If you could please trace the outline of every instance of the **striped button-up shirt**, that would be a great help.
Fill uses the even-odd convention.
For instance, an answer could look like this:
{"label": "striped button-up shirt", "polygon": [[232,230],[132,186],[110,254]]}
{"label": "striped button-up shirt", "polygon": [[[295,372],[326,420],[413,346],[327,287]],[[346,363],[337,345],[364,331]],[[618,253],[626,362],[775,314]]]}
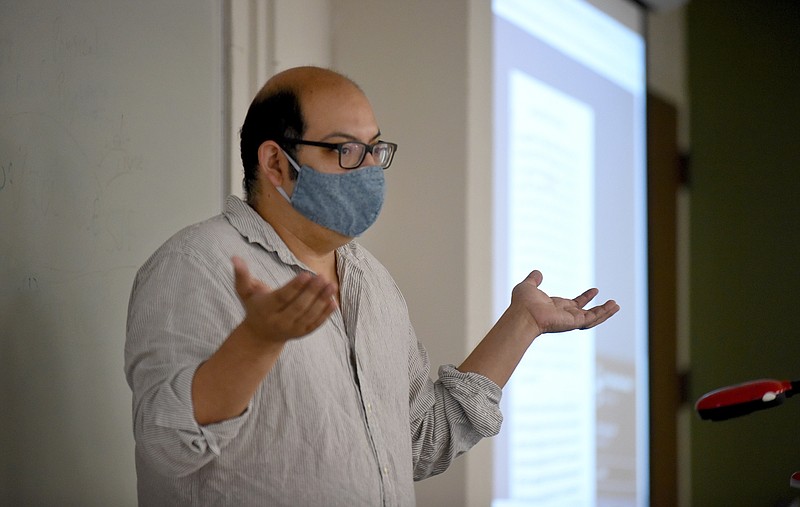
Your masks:
{"label": "striped button-up shirt", "polygon": [[341,304],[328,320],[310,335],[287,343],[274,367],[262,382],[242,416],[202,427],[194,420],[191,393],[192,378],[198,366],[212,355],[245,315],[234,288],[231,256],[242,256],[254,277],[273,287],[282,286],[307,267],[294,256],[270,226],[253,209],[236,197],[229,197],[223,214],[182,230],[160,247],[138,271],[130,297],[125,354],[125,373],[133,394],[133,420],[139,505],[266,506],[406,506],[414,504],[413,481],[445,471],[454,458],[500,428],[500,387],[481,375],[460,372],[451,365],[440,367],[438,381],[431,382],[427,354],[415,336],[403,297],[385,268],[355,241],[336,251]]}

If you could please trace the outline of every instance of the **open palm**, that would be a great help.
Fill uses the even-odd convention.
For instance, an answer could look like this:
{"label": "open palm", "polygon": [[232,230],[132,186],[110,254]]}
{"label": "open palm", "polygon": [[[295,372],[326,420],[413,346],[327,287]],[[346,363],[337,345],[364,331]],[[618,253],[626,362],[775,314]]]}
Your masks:
{"label": "open palm", "polygon": [[244,260],[238,257],[233,257],[236,291],[246,311],[245,324],[252,328],[255,333],[267,340],[279,342],[305,336],[321,325],[336,308],[336,304],[333,298],[336,288],[334,284],[327,282],[321,278],[304,272],[298,275],[284,286],[274,290],[262,282],[252,277]]}
{"label": "open palm", "polygon": [[568,299],[557,297],[551,297],[538,288],[544,276],[536,269],[528,275],[524,280],[515,286],[512,292],[512,305],[523,305],[537,325],[541,333],[552,333],[591,328],[605,321],[619,310],[619,305],[611,299],[604,304],[587,309],[583,308],[599,293],[596,288],[589,289],[573,299]]}

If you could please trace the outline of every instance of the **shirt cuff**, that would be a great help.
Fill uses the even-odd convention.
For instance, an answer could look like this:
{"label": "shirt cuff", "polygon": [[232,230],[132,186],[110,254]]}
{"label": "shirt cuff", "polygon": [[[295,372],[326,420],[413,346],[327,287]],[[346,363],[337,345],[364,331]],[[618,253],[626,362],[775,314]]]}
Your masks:
{"label": "shirt cuff", "polygon": [[496,435],[500,430],[503,418],[499,405],[502,395],[501,387],[488,378],[475,372],[461,372],[453,365],[443,365],[438,369],[439,378],[441,383],[462,407],[470,422],[478,433],[483,437],[490,437]]}
{"label": "shirt cuff", "polygon": [[154,405],[155,411],[154,421],[156,425],[175,431],[183,444],[196,453],[201,455],[210,452],[218,456],[225,445],[236,436],[251,412],[252,401],[241,415],[220,422],[202,426],[197,423],[194,417],[194,410],[191,395],[191,388],[196,366],[180,370],[171,383],[164,385],[157,395]]}

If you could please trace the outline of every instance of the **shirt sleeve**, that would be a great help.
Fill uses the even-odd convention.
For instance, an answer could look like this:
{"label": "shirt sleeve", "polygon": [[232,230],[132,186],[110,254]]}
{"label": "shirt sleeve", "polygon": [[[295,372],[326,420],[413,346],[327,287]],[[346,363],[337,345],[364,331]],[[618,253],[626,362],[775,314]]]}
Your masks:
{"label": "shirt sleeve", "polygon": [[191,255],[177,252],[157,253],[140,270],[134,283],[129,304],[125,356],[125,374],[133,395],[133,426],[137,452],[160,473],[169,476],[184,476],[197,470],[220,454],[221,449],[236,436],[251,412],[250,406],[240,417],[201,427],[195,420],[191,392],[194,374],[199,365],[214,353],[235,326],[236,319],[244,316],[232,288],[232,282],[224,280],[231,268],[220,266],[213,268]]}
{"label": "shirt sleeve", "polygon": [[471,448],[482,438],[496,435],[500,429],[503,417],[498,406],[503,392],[493,381],[477,373],[462,373],[452,365],[440,366],[438,381],[432,382],[429,376],[430,366],[428,356],[424,347],[416,338],[412,329],[412,342],[417,344],[410,347],[409,368],[410,392],[410,415],[413,457],[414,461],[414,480],[421,480],[443,472],[447,469],[454,459]]}

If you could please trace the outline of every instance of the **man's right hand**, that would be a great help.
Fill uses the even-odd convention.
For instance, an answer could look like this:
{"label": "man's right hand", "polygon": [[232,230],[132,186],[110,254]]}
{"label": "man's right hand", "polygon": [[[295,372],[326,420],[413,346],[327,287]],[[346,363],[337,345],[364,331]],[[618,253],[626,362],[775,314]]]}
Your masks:
{"label": "man's right hand", "polygon": [[298,275],[284,286],[274,290],[262,282],[252,277],[244,260],[238,257],[233,257],[235,288],[247,314],[242,324],[255,336],[273,343],[282,343],[291,339],[303,337],[318,328],[331,314],[337,307],[335,296],[337,289],[336,285],[310,273],[305,272]]}
{"label": "man's right hand", "polygon": [[305,336],[320,326],[337,307],[334,297],[337,289],[335,285],[309,273],[301,273],[281,288],[274,290],[262,282],[252,277],[246,264],[241,258],[235,257],[231,260],[234,266],[235,288],[246,312],[245,318],[212,356],[198,367],[193,378],[192,397],[196,422],[202,425],[214,423],[235,417],[243,413],[258,386],[276,363],[285,343],[289,340]]}

